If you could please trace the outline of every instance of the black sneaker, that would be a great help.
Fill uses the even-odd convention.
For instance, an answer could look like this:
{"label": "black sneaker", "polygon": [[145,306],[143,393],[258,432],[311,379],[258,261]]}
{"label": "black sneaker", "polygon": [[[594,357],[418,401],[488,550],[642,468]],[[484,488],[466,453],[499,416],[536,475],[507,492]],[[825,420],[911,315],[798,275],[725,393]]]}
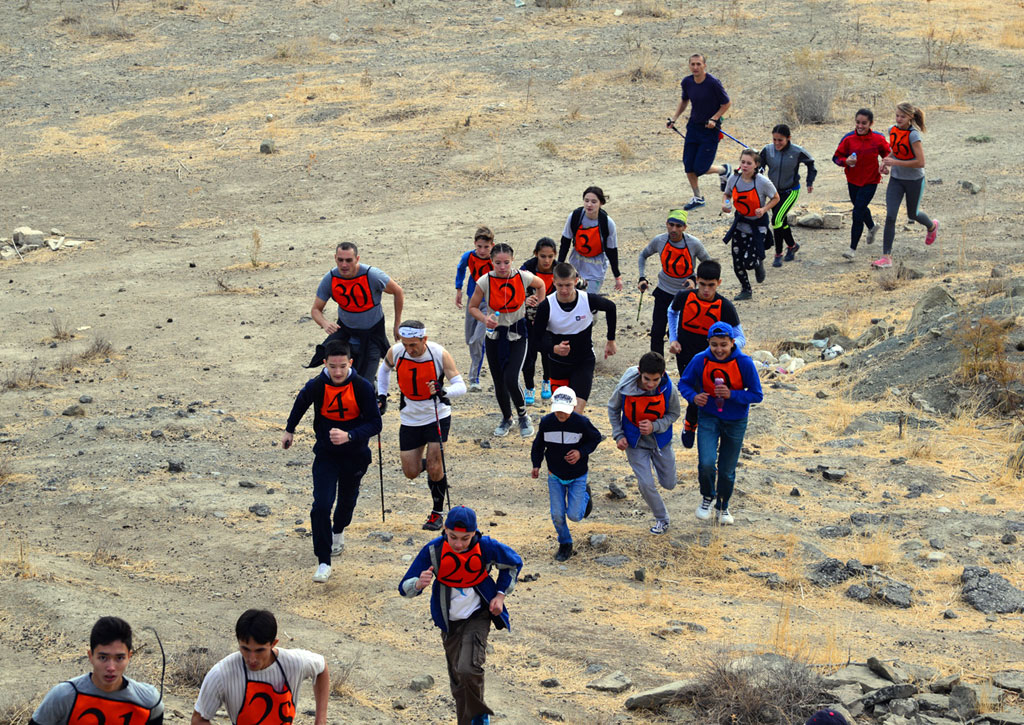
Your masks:
{"label": "black sneaker", "polygon": [[593,507],[593,497],[591,489],[589,482],[586,486],[586,491],[588,498],[584,513],[583,518],[587,518],[592,513]]}
{"label": "black sneaker", "polygon": [[694,445],[696,429],[686,427],[684,423],[684,428],[681,435],[681,442],[685,449],[692,449]]}
{"label": "black sneaker", "polygon": [[784,261],[789,262],[794,260],[796,254],[800,248],[800,244],[795,244],[795,245],[788,247],[786,253],[784,257]]}
{"label": "black sneaker", "polygon": [[749,289],[743,289],[740,293],[733,298],[733,301],[743,301],[752,299],[752,291]]}
{"label": "black sneaker", "polygon": [[763,260],[762,259],[754,270],[757,283],[763,283],[766,277],[766,272],[764,266]]}
{"label": "black sneaker", "polygon": [[437,531],[441,529],[443,525],[442,517],[440,513],[435,511],[432,511],[425,522],[422,527],[423,530],[433,531]]}
{"label": "black sneaker", "polygon": [[781,268],[783,265],[783,254],[776,254],[773,261],[772,266],[776,268]]}
{"label": "black sneaker", "polygon": [[729,176],[732,174],[733,168],[730,164],[726,163],[724,166],[724,171],[720,175],[720,190],[724,193],[728,182]]}
{"label": "black sneaker", "polygon": [[572,543],[559,544],[560,545],[554,557],[556,561],[563,562],[569,559],[574,554]]}

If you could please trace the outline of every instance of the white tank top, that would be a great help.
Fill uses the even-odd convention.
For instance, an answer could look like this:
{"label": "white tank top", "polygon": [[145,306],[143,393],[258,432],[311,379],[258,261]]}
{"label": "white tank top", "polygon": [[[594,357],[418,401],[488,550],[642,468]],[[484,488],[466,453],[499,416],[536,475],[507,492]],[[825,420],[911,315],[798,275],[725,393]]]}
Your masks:
{"label": "white tank top", "polygon": [[[400,410],[400,421],[403,426],[421,426],[435,423],[434,399],[415,400],[408,398],[404,398],[404,404]],[[427,340],[427,349],[421,357],[410,357],[401,343],[394,345],[392,349],[392,357],[395,363],[394,372],[398,372],[401,361],[412,362],[422,362],[433,359],[435,373],[434,380],[439,379],[443,373],[443,359],[444,349],[440,344]],[[451,414],[450,406],[437,402],[437,417],[443,419]]]}
{"label": "white tank top", "polygon": [[573,335],[584,331],[594,323],[594,317],[589,305],[588,293],[581,291],[577,291],[577,303],[570,311],[565,311],[557,299],[557,295],[551,295],[549,299],[550,311],[547,329],[557,335]]}

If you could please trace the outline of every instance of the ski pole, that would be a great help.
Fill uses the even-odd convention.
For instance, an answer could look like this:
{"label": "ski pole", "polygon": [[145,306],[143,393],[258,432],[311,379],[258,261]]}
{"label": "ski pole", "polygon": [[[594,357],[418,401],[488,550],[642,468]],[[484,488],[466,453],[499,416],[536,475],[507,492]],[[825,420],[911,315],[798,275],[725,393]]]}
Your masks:
{"label": "ski pole", "polygon": [[382,515],[382,523],[386,521],[385,516],[384,490],[383,473],[382,448],[380,432],[377,436],[378,440],[378,457],[380,480],[381,507]]}
{"label": "ski pole", "polygon": [[[436,394],[433,400],[434,404],[436,429],[438,437],[442,466],[443,479],[446,484],[445,494],[447,500],[448,508],[451,509],[450,496],[450,486],[447,481],[447,476],[441,428],[439,421],[439,417],[437,405],[437,398]],[[429,473],[428,478],[429,481]]]}
{"label": "ski pole", "polygon": [[641,293],[638,306],[637,321],[639,321],[642,307],[643,297],[646,290],[641,290]]}
{"label": "ski pole", "polygon": [[669,127],[682,138],[685,140],[685,135],[679,131],[672,119],[668,119],[669,123]]}
{"label": "ski pole", "polygon": [[723,135],[729,138],[739,144],[745,148],[751,148],[733,136],[719,128],[719,132]]}

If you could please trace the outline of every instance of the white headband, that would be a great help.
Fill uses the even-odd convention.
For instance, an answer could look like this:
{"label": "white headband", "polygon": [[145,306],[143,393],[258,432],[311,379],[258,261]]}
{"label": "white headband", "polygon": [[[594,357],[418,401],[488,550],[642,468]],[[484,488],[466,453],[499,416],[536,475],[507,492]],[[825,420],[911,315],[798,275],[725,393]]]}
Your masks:
{"label": "white headband", "polygon": [[425,328],[415,328],[403,326],[399,328],[399,336],[405,338],[422,338],[426,336],[426,332]]}

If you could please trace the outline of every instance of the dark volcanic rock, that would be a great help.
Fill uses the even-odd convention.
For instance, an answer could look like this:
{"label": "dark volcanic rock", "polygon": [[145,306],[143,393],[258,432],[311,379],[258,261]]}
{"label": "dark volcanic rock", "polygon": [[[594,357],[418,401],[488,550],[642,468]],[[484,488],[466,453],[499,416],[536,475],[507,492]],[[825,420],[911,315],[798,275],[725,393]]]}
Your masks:
{"label": "dark volcanic rock", "polygon": [[847,567],[837,559],[829,558],[812,566],[807,575],[807,579],[813,584],[825,588],[839,584],[849,579],[853,575]]}
{"label": "dark volcanic rock", "polygon": [[1003,577],[984,568],[972,566],[965,568],[961,576],[963,600],[979,611],[986,613],[1011,613],[1024,611],[1024,593],[1014,587]]}

